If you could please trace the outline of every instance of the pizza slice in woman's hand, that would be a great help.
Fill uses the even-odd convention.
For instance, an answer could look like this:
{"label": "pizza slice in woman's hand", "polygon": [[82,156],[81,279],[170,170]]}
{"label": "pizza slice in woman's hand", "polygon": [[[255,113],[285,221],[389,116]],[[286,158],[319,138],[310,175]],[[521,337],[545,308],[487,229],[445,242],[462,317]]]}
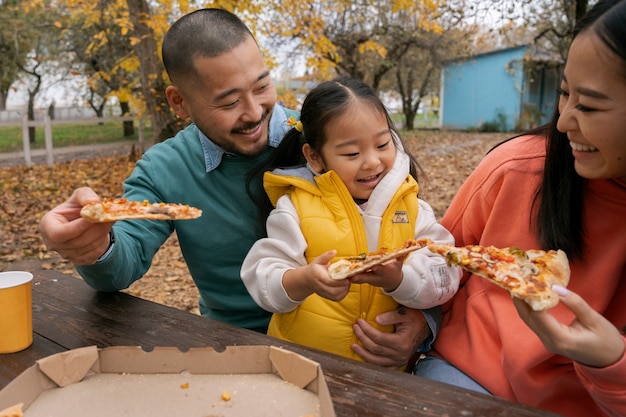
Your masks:
{"label": "pizza slice in woman's hand", "polygon": [[517,247],[499,248],[491,246],[470,245],[459,247],[448,245],[436,244],[431,242],[427,245],[429,250],[446,258],[449,264],[458,266],[467,271],[485,278],[508,291],[513,296],[523,300],[530,305],[533,310],[538,311],[544,310],[554,307],[559,301],[559,295],[551,289],[553,285],[567,286],[570,275],[569,261],[564,251],[558,250],[529,250],[525,251]]}

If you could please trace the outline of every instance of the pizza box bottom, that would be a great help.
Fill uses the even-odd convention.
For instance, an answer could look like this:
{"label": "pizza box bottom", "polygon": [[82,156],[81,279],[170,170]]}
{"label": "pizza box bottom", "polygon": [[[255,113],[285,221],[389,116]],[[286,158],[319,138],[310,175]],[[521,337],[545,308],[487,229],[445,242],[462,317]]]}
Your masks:
{"label": "pizza box bottom", "polygon": [[175,416],[198,417],[261,416],[336,417],[320,364],[288,350],[270,346],[230,346],[220,353],[211,348],[194,348],[182,353],[178,348],[158,347],[149,352],[135,346],[122,346],[102,348],[91,346],[60,353],[39,360],[0,391],[0,410],[22,403],[25,417],[122,416]]}

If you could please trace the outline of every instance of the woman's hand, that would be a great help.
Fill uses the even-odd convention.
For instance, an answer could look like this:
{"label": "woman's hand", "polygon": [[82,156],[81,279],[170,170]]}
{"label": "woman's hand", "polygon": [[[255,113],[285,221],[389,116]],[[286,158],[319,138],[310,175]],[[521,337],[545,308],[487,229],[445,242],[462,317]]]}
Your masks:
{"label": "woman's hand", "polygon": [[576,318],[569,324],[561,323],[547,311],[534,311],[522,300],[514,299],[514,303],[522,319],[538,336],[547,349],[551,352],[568,357],[575,361],[585,365],[601,368],[614,364],[624,355],[625,345],[624,339],[616,327],[593,309],[577,294],[558,286],[554,286],[555,291],[561,295],[561,302],[575,314]]}

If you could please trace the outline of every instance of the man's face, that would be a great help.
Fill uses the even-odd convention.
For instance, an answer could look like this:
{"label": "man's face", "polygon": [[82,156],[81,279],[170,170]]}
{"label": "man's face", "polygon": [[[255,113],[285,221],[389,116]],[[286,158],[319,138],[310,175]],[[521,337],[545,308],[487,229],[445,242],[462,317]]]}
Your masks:
{"label": "man's face", "polygon": [[[228,152],[252,156],[261,152],[267,144],[269,119],[277,99],[276,92],[268,71],[263,61],[258,47],[253,38],[249,37],[246,41],[225,54],[215,57],[199,57],[194,60],[196,71],[199,75],[198,79],[186,81],[180,86],[173,87],[179,98],[179,103],[172,106],[179,116],[191,119],[205,135]],[[172,93],[168,93],[168,98],[172,104]]]}

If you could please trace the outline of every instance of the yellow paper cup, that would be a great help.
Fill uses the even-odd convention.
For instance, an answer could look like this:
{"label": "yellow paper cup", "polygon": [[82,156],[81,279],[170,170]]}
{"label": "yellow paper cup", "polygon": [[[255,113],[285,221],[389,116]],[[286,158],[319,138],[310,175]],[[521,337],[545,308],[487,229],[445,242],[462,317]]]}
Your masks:
{"label": "yellow paper cup", "polygon": [[33,276],[31,273],[23,271],[10,271],[6,272],[0,272],[0,354],[17,352],[25,349],[31,345],[33,340],[32,329],[32,282]]}

